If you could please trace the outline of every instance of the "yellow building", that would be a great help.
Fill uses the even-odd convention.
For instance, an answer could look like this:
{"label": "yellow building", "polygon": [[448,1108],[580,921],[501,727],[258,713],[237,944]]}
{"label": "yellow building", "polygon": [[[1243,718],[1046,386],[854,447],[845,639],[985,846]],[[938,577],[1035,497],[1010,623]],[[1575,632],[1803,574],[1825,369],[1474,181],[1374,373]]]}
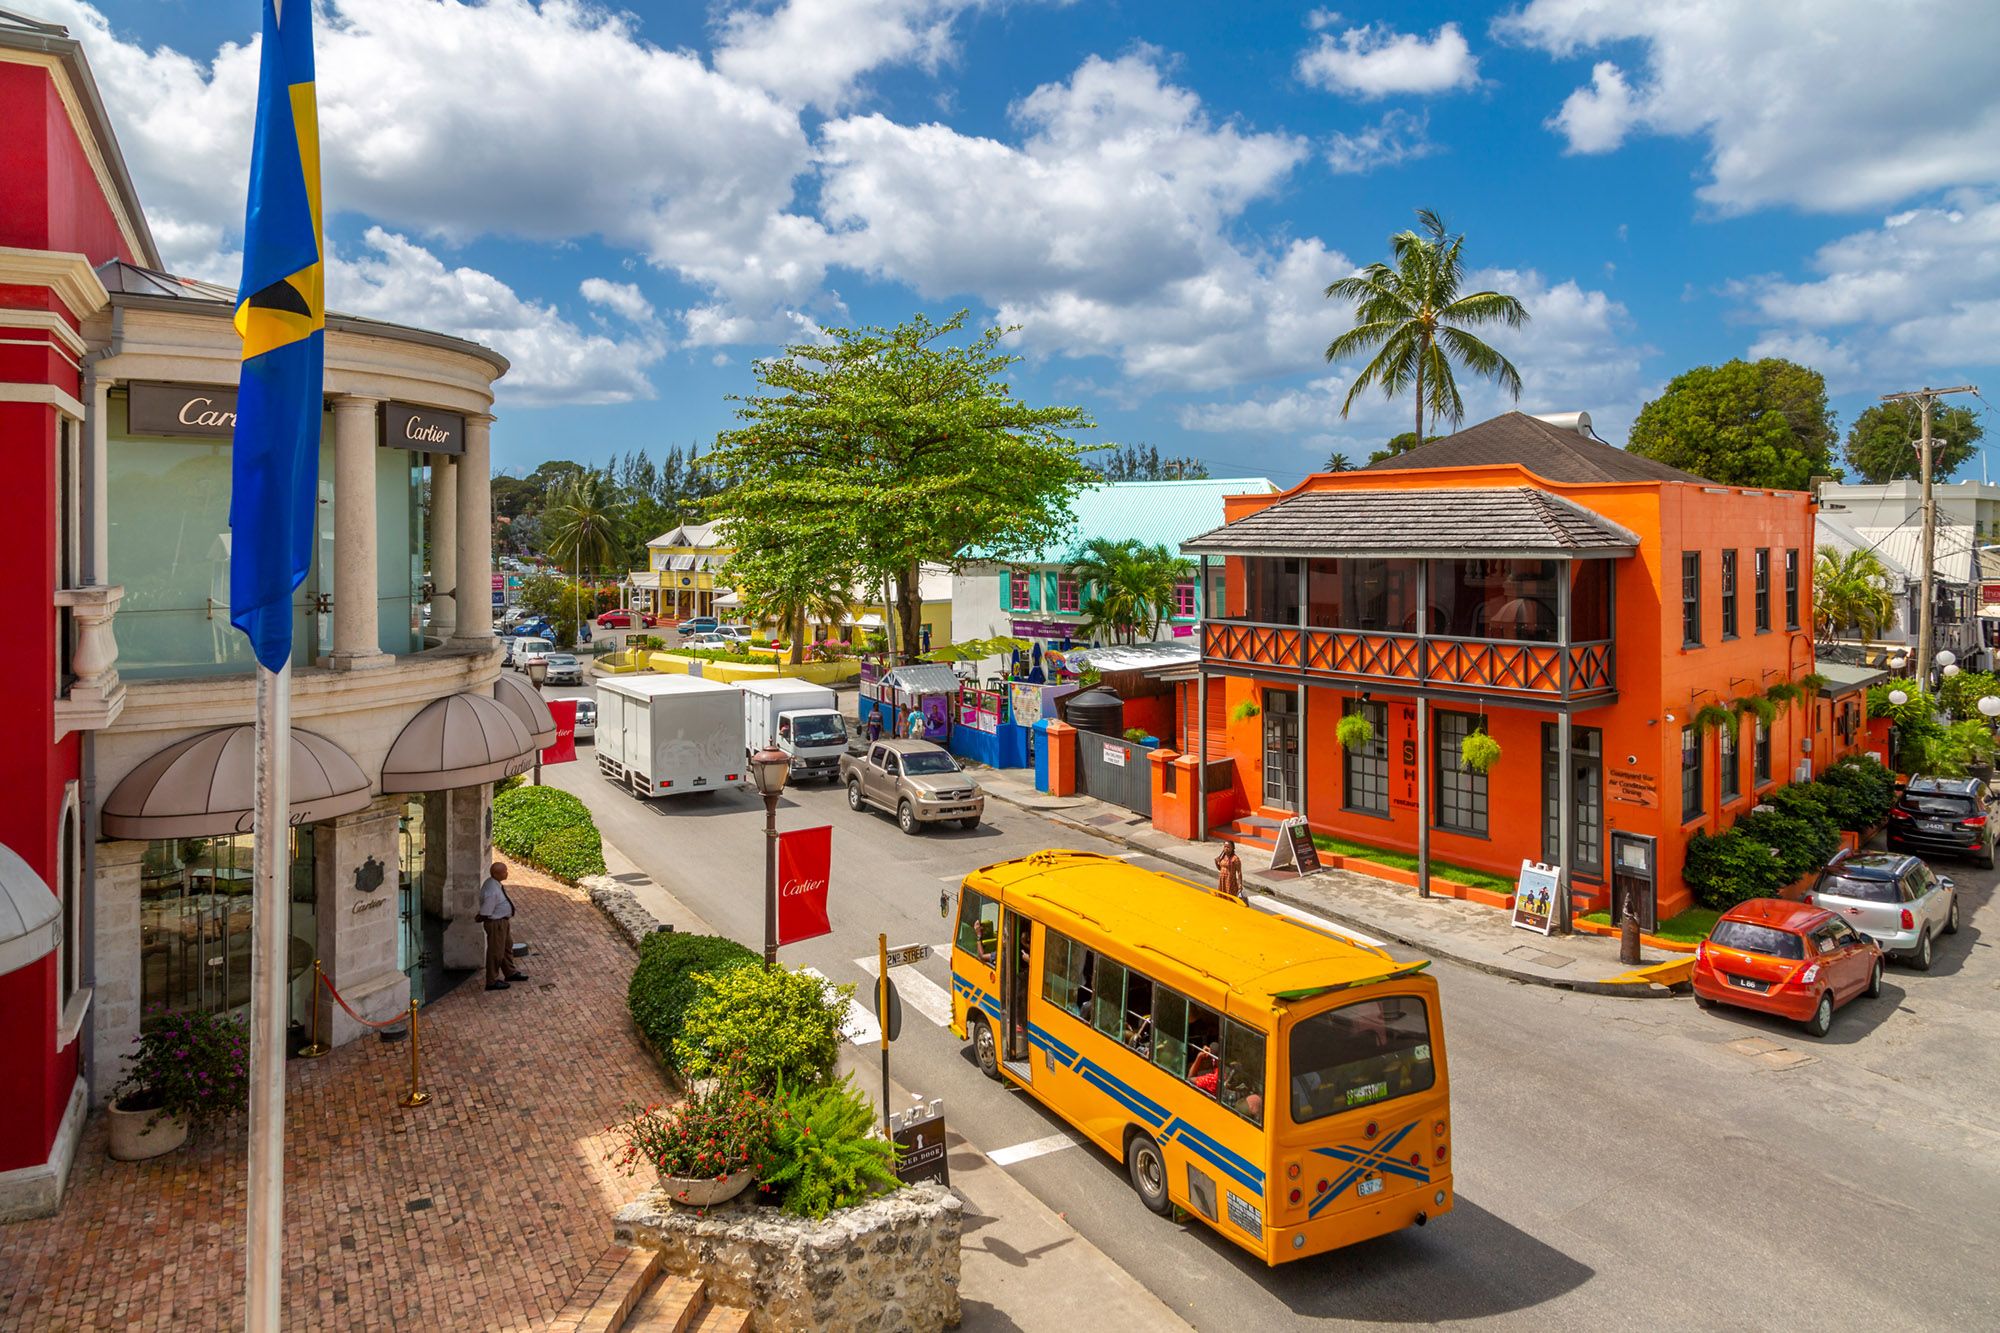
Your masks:
{"label": "yellow building", "polygon": [[698,616],[718,616],[717,595],[729,590],[717,585],[717,576],[733,551],[721,542],[721,522],[684,524],[647,542],[649,568],[630,575],[633,608],[676,621]]}
{"label": "yellow building", "polygon": [[[947,566],[926,564],[921,567],[919,580],[920,616],[924,648],[944,647],[952,642],[953,625],[952,574]],[[853,608],[846,623],[838,627],[815,626],[815,637],[851,640],[858,636],[884,631],[886,623],[880,587],[857,587],[852,592]]]}

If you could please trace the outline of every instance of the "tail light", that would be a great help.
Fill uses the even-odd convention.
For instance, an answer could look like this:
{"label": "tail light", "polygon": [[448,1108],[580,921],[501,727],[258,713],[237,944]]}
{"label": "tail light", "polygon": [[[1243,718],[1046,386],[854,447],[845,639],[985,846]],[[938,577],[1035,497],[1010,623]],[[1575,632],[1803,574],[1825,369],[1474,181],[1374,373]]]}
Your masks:
{"label": "tail light", "polygon": [[1802,902],[1806,905],[1814,905],[1815,901],[1814,894],[1809,891],[1802,895]]}
{"label": "tail light", "polygon": [[1813,963],[1802,969],[1794,978],[1795,983],[1801,985],[1807,985],[1814,982],[1818,976],[1819,970],[1817,963]]}
{"label": "tail light", "polygon": [[1961,827],[1972,828],[1984,828],[1987,823],[1987,816],[1979,815],[1961,821]]}
{"label": "tail light", "polygon": [[1706,966],[1709,962],[1707,951],[1707,941],[1705,940],[1698,944],[1696,952],[1696,960],[1698,964]]}
{"label": "tail light", "polygon": [[1908,812],[1899,808],[1892,808],[1889,816],[1891,820],[1907,820],[1912,817]]}
{"label": "tail light", "polygon": [[1914,928],[1914,920],[1912,912],[1907,908],[1901,910],[1901,927],[1906,930]]}
{"label": "tail light", "polygon": [[1441,1164],[1445,1162],[1448,1154],[1448,1149],[1446,1145],[1440,1144],[1435,1148],[1435,1159],[1437,1163]]}
{"label": "tail light", "polygon": [[1294,1206],[1298,1205],[1301,1201],[1302,1196],[1300,1189],[1294,1187],[1288,1191],[1288,1203]]}

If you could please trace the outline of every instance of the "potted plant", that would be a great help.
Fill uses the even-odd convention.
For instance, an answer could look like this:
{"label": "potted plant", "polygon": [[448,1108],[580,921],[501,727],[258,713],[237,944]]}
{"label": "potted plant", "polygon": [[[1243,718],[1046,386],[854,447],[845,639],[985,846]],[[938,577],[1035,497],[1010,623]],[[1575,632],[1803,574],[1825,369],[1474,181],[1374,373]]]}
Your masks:
{"label": "potted plant", "polygon": [[1461,743],[1461,760],[1464,767],[1472,772],[1485,774],[1501,757],[1501,748],[1497,740],[1483,730],[1476,730],[1465,737]]}
{"label": "potted plant", "polygon": [[145,1017],[135,1043],[137,1051],[127,1055],[128,1067],[116,1090],[108,1112],[110,1156],[118,1160],[137,1161],[159,1156],[180,1147],[187,1137],[237,1113],[248,1103],[248,1036],[242,1021],[219,1013],[172,1012],[159,1005]]}
{"label": "potted plant", "polygon": [[631,1174],[648,1164],[657,1172],[661,1186],[676,1203],[702,1208],[730,1200],[740,1194],[766,1165],[771,1137],[772,1112],[766,1097],[735,1079],[719,1079],[702,1086],[674,1108],[627,1106],[627,1119],[615,1128],[622,1141],[609,1156]]}
{"label": "potted plant", "polygon": [[1259,705],[1251,700],[1244,700],[1232,707],[1229,713],[1230,718],[1235,721],[1246,721],[1260,715],[1261,709]]}
{"label": "potted plant", "polygon": [[1362,713],[1356,712],[1341,716],[1336,727],[1336,736],[1339,743],[1345,750],[1365,747],[1371,743],[1375,734],[1371,721]]}

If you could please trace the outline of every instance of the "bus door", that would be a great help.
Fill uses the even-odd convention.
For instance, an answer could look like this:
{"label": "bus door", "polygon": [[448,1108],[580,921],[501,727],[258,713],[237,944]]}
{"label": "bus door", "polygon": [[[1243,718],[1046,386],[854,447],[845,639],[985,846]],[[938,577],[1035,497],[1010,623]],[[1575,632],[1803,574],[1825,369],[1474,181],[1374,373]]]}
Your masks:
{"label": "bus door", "polygon": [[1031,963],[1032,921],[1012,910],[1005,912],[1000,963],[1000,984],[1003,1040],[1002,1059],[1011,1073],[1026,1081],[1032,1081],[1028,1035],[1027,1005],[1032,986]]}

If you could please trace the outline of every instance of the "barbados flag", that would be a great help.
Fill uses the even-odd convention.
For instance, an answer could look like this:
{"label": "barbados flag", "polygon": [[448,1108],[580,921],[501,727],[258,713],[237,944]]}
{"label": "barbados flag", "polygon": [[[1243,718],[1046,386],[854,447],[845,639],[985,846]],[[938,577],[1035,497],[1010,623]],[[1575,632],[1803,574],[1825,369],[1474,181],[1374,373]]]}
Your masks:
{"label": "barbados flag", "polygon": [[231,509],[231,622],[248,636],[259,664],[275,672],[288,663],[292,646],[292,595],[305,578],[311,555],[322,410],[324,313],[323,257],[311,0],[264,0],[261,69],[244,241],[244,266],[234,321],[243,343],[234,445]]}

